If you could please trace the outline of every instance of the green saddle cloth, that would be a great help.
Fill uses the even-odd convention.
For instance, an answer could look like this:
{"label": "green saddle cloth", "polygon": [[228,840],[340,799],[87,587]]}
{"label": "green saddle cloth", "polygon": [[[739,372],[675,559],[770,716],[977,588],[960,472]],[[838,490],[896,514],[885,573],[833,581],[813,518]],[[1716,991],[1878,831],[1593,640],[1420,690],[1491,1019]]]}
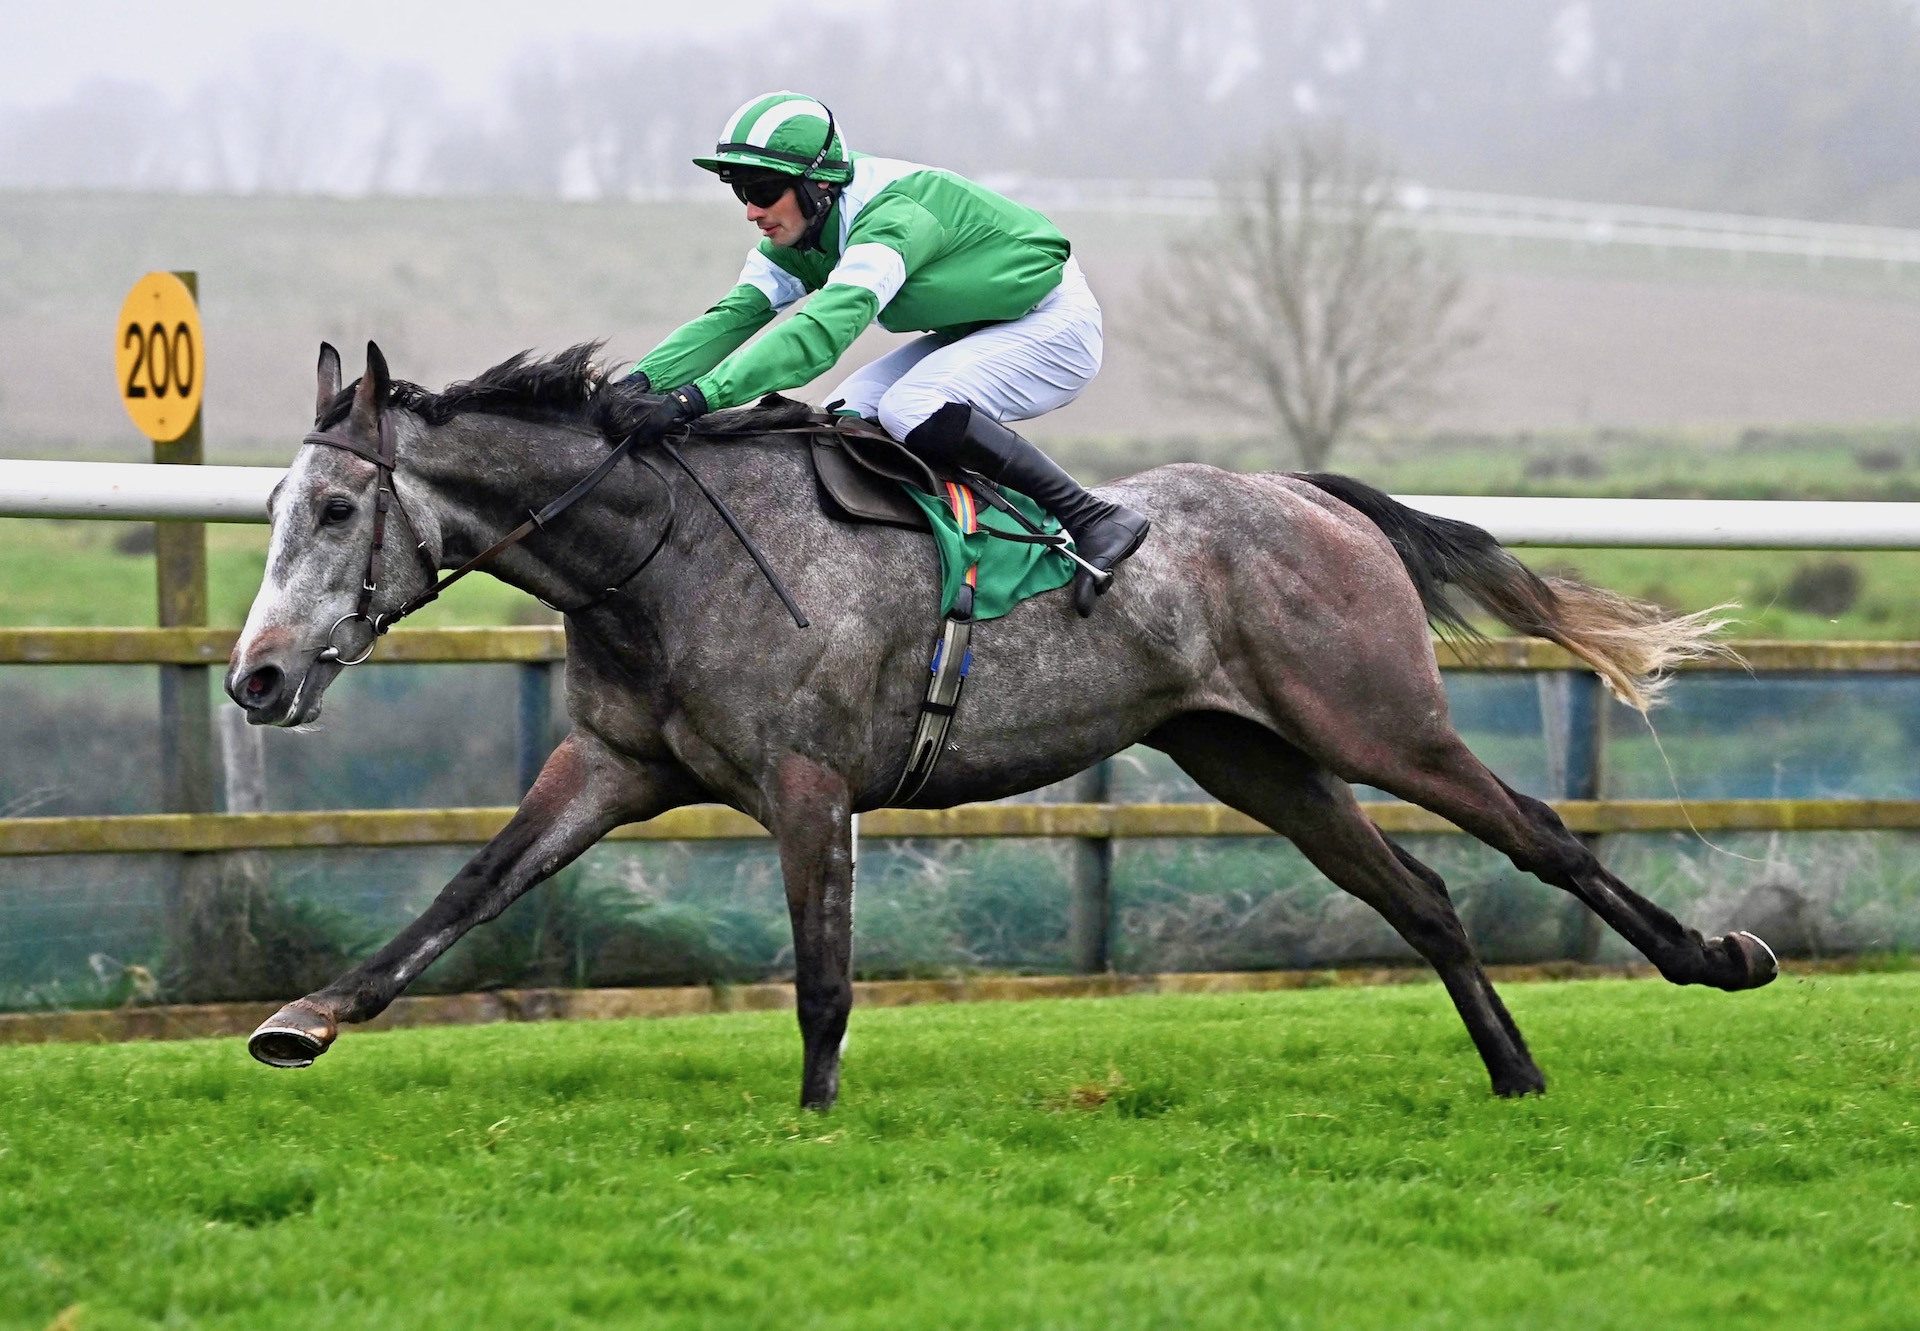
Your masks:
{"label": "green saddle cloth", "polygon": [[[941,616],[951,612],[970,567],[978,564],[972,619],[979,621],[1002,617],[1025,600],[1068,584],[1077,570],[1064,554],[1042,545],[992,536],[991,530],[1026,535],[1026,530],[1013,517],[985,504],[977,505],[976,531],[965,534],[945,498],[933,496],[911,485],[904,488],[927,515],[941,562]],[[1060,524],[1024,495],[1002,490],[1011,503],[1043,532],[1059,532]]]}

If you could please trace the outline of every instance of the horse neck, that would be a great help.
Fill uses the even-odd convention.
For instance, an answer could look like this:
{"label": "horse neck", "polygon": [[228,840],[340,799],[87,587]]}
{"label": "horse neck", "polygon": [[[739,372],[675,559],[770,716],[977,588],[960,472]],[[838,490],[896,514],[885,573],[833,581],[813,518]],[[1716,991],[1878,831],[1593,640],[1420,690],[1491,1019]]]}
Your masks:
{"label": "horse neck", "polygon": [[[674,528],[659,561],[662,568],[636,579],[631,592],[643,597],[651,584],[662,583],[669,604],[676,593],[664,567],[686,558],[709,559],[720,548],[730,563],[747,559],[693,482],[676,465],[656,456],[657,474],[630,458],[557,519],[552,531],[538,531],[490,561],[484,571],[553,605],[567,606],[591,600],[645,552],[672,510]],[[592,471],[606,456],[608,444],[593,430],[473,413],[436,427],[422,427],[418,445],[402,460],[401,475],[417,477],[430,493],[441,532],[439,564],[444,571],[467,562]],[[755,538],[776,540],[806,506],[795,506],[792,496],[806,475],[799,449],[742,440],[687,443],[682,453],[708,486],[725,501]]]}
{"label": "horse neck", "polygon": [[[401,462],[401,480],[414,479],[428,492],[439,529],[439,567],[452,570],[473,559],[592,471],[606,456],[608,445],[596,432],[583,428],[474,413],[456,417],[442,426],[422,426],[418,444]],[[551,603],[564,605],[585,598],[587,587],[597,591],[608,573],[604,561],[628,545],[621,532],[644,520],[647,487],[622,465],[557,519],[553,531],[536,531],[490,560],[483,571]]]}

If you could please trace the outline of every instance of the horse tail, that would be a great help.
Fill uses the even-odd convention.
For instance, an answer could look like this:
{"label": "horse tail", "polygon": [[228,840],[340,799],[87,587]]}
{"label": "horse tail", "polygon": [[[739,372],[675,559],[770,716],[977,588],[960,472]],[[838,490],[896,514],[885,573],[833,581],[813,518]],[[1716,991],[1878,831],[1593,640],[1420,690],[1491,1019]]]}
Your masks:
{"label": "horse tail", "polygon": [[1295,473],[1300,478],[1361,513],[1388,537],[1410,576],[1431,624],[1445,636],[1484,641],[1455,598],[1460,595],[1512,630],[1552,641],[1591,667],[1614,695],[1643,713],[1660,700],[1665,672],[1681,661],[1734,654],[1711,638],[1731,621],[1721,615],[1727,605],[1680,616],[1571,578],[1537,575],[1482,529],[1464,522],[1420,512],[1359,481],[1335,474]]}

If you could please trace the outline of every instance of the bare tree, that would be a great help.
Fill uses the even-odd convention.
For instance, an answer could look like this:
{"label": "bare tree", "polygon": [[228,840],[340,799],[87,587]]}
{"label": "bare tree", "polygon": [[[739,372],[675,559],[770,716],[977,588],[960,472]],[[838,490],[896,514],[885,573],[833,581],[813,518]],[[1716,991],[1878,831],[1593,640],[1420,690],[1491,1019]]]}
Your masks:
{"label": "bare tree", "polygon": [[1424,235],[1397,223],[1396,177],[1380,155],[1336,130],[1309,130],[1277,141],[1220,182],[1218,215],[1195,233],[1176,240],[1142,281],[1147,311],[1131,338],[1151,352],[1158,374],[1187,391],[1197,388],[1240,409],[1277,420],[1306,468],[1319,467],[1340,439],[1356,425],[1409,413],[1431,402],[1442,374],[1479,340],[1481,315],[1466,306],[1463,275]]}

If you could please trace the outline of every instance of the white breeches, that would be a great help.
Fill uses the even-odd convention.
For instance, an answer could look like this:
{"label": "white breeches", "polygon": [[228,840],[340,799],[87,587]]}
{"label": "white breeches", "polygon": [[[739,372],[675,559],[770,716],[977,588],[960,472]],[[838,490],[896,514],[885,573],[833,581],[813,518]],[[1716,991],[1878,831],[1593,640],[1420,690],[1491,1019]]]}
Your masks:
{"label": "white breeches", "polygon": [[877,419],[899,440],[947,403],[964,403],[1000,422],[1026,420],[1056,409],[1075,399],[1098,372],[1103,354],[1102,314],[1076,260],[1067,259],[1059,286],[1023,317],[950,340],[931,333],[918,337],[856,371],[828,397],[844,399],[842,410]]}

